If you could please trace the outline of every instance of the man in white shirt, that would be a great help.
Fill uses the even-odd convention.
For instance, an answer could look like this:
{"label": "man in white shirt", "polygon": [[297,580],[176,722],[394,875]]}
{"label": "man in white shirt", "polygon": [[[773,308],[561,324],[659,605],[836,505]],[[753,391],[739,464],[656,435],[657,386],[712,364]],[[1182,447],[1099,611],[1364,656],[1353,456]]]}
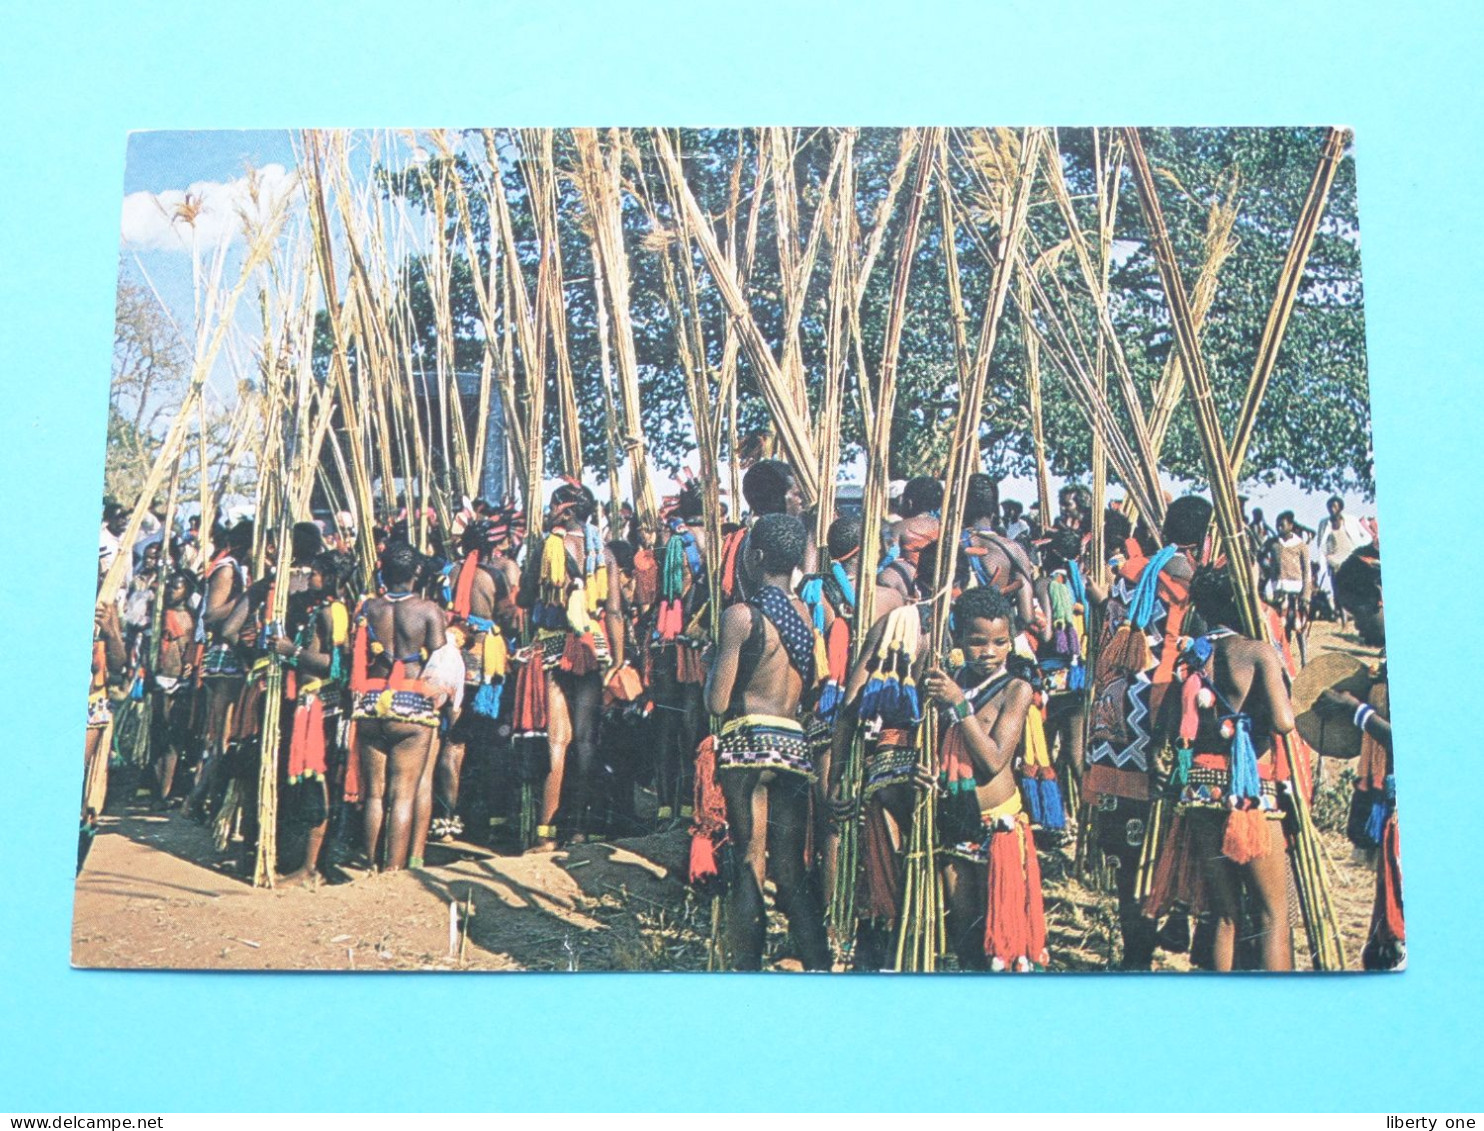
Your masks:
{"label": "man in white shirt", "polygon": [[110,502],[104,507],[102,524],[100,530],[98,576],[100,580],[112,565],[121,548],[121,537],[128,524],[128,514],[124,507],[118,503]]}
{"label": "man in white shirt", "polygon": [[1335,600],[1336,615],[1342,625],[1345,621],[1345,610],[1341,607],[1335,587],[1335,573],[1354,551],[1373,542],[1372,537],[1359,520],[1344,513],[1344,502],[1339,496],[1332,496],[1327,503],[1328,516],[1318,523],[1313,543],[1313,553],[1319,568],[1319,584],[1328,587]]}

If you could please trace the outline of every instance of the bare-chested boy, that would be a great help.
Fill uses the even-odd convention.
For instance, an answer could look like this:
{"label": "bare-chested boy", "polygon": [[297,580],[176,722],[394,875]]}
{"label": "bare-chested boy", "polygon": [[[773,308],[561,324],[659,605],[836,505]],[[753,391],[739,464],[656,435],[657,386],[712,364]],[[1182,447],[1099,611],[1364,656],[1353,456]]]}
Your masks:
{"label": "bare-chested boy", "polygon": [[816,690],[818,679],[815,632],[802,602],[788,594],[792,576],[803,560],[807,538],[803,524],[791,515],[763,516],[752,526],[745,549],[748,602],[729,607],[723,615],[717,654],[706,689],[707,707],[724,720],[716,739],[716,775],[725,799],[730,834],[743,859],[728,893],[727,938],[732,965],[743,970],[760,969],[765,934],[764,881],[769,871],[805,968],[828,969],[830,962],[819,892],[805,858],[811,786],[818,776],[801,721],[801,706]]}
{"label": "bare-chested boy", "polygon": [[1177,795],[1177,820],[1161,852],[1149,909],[1157,917],[1176,900],[1215,917],[1214,964],[1218,971],[1232,970],[1244,891],[1248,893],[1260,940],[1263,970],[1290,971],[1292,960],[1287,901],[1287,859],[1279,791],[1284,772],[1276,757],[1275,737],[1293,732],[1295,722],[1280,655],[1271,644],[1242,636],[1231,626],[1240,623],[1228,571],[1202,565],[1189,585],[1192,605],[1207,625],[1206,635],[1194,639],[1182,654],[1177,761],[1170,786]]}
{"label": "bare-chested boy", "polygon": [[954,643],[964,656],[964,666],[952,673],[935,666],[924,676],[924,691],[942,710],[939,756],[943,786],[948,795],[945,811],[944,883],[949,942],[964,969],[1027,969],[1046,965],[1045,925],[1035,845],[1012,768],[1032,694],[1032,685],[1009,669],[1016,631],[1013,606],[995,586],[969,588],[953,603]]}
{"label": "bare-chested boy", "polygon": [[388,544],[381,561],[381,578],[387,592],[364,602],[357,625],[356,658],[352,675],[353,715],[356,725],[356,747],[351,756],[359,758],[365,799],[366,849],[374,864],[385,823],[386,849],[380,857],[387,872],[407,867],[418,786],[433,750],[439,719],[439,694],[419,679],[425,659],[445,643],[444,614],[435,603],[418,595],[413,588],[421,560],[417,550],[403,541]]}

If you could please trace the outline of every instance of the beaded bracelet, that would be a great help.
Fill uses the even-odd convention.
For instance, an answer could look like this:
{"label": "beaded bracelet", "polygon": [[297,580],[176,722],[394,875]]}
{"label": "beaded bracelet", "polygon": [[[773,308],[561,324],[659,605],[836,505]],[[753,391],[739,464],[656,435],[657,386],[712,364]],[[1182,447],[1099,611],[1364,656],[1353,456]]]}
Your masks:
{"label": "beaded bracelet", "polygon": [[1365,732],[1366,724],[1375,713],[1374,708],[1367,704],[1363,703],[1357,709],[1354,716],[1354,725],[1363,733]]}
{"label": "beaded bracelet", "polygon": [[951,708],[959,723],[966,721],[972,714],[968,701],[965,699],[954,703]]}

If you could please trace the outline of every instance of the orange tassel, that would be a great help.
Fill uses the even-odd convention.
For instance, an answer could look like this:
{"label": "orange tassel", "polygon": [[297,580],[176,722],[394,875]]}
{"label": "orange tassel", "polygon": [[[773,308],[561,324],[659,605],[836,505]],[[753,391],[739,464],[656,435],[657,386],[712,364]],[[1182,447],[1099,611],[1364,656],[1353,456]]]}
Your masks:
{"label": "orange tassel", "polygon": [[464,559],[460,567],[458,580],[452,604],[452,611],[459,619],[465,619],[470,615],[473,583],[479,563],[479,554],[477,550],[470,552]]}
{"label": "orange tassel", "polygon": [[1027,819],[1020,813],[1013,831],[993,833],[989,842],[987,914],[984,944],[987,957],[994,963],[1009,969],[1023,968],[1025,962],[1043,966],[1049,961],[1045,945],[1045,923],[1039,864]]}
{"label": "orange tassel", "polygon": [[1259,808],[1233,810],[1228,814],[1222,846],[1222,854],[1238,865],[1246,864],[1267,854],[1269,848],[1268,819]]}

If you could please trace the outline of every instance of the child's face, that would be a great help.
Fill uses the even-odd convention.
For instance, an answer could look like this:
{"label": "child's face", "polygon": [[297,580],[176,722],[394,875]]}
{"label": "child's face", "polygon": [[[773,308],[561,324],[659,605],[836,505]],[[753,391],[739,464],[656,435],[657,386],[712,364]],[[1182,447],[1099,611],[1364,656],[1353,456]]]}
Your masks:
{"label": "child's face", "polygon": [[987,674],[1004,666],[1013,649],[1013,635],[1008,621],[1003,618],[990,619],[977,617],[971,619],[958,634],[958,644],[964,655],[966,665],[979,672]]}

